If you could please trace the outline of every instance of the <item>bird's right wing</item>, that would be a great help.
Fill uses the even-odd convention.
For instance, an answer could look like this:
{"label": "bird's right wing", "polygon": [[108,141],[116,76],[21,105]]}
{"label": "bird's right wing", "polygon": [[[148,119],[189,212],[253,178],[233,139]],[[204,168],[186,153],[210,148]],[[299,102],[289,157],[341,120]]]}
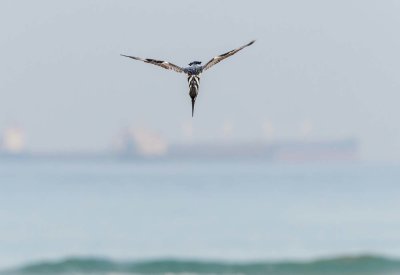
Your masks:
{"label": "bird's right wing", "polygon": [[220,55],[213,58],[204,65],[203,69],[204,71],[208,69],[225,59],[233,55],[244,48],[249,46],[253,44],[256,41],[254,40],[249,43],[236,49],[230,51]]}
{"label": "bird's right wing", "polygon": [[174,64],[164,61],[152,59],[147,58],[147,59],[140,58],[138,57],[123,55],[121,53],[121,56],[127,57],[133,59],[156,65],[169,70],[173,70],[176,72],[180,73],[184,72],[183,68],[180,67]]}

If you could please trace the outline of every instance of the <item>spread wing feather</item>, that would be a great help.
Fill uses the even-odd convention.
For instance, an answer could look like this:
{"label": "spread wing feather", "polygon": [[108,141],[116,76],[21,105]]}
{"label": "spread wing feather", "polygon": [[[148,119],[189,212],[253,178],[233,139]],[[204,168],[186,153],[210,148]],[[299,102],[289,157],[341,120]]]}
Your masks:
{"label": "spread wing feather", "polygon": [[243,46],[225,53],[220,55],[213,58],[204,65],[203,70],[207,70],[208,69],[225,59],[233,55],[244,48],[249,46],[253,44],[256,41],[254,40],[249,43]]}
{"label": "spread wing feather", "polygon": [[176,65],[165,61],[152,59],[148,58],[145,59],[137,57],[124,55],[121,54],[121,56],[127,57],[133,59],[156,65],[169,70],[173,70],[176,72],[180,73],[184,72],[183,68],[180,67]]}

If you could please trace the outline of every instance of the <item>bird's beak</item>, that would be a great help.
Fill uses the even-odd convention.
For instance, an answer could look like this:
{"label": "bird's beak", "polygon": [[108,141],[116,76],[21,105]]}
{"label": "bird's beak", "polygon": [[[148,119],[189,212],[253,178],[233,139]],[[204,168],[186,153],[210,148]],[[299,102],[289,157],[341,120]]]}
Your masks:
{"label": "bird's beak", "polygon": [[195,100],[196,99],[192,98],[192,116],[193,118],[194,110]]}

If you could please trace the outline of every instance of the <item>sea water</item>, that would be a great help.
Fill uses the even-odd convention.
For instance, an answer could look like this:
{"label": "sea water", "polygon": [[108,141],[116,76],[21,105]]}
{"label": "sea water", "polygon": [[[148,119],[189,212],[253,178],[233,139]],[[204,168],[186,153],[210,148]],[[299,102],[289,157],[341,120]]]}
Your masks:
{"label": "sea water", "polygon": [[78,159],[5,159],[0,161],[0,270],[38,261],[68,258],[97,257],[122,261],[136,261],[158,259],[186,259],[237,262],[300,260],[345,255],[374,254],[400,258],[400,165],[365,163],[281,164],[253,161],[134,161],[111,159],[82,160]]}

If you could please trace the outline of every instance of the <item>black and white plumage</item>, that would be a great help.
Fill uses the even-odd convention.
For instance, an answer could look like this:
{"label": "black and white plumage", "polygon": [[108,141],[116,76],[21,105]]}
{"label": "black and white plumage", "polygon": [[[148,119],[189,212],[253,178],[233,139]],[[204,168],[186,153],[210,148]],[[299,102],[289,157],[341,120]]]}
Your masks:
{"label": "black and white plumage", "polygon": [[195,101],[197,97],[199,89],[200,83],[200,76],[202,72],[207,70],[218,63],[227,58],[233,55],[244,48],[250,46],[256,41],[254,40],[249,43],[238,48],[217,56],[213,58],[209,61],[203,66],[201,65],[202,61],[194,61],[189,63],[189,67],[183,68],[172,63],[160,60],[150,59],[149,58],[145,59],[137,57],[125,55],[120,54],[122,56],[130,58],[148,63],[159,66],[163,68],[177,72],[186,74],[189,86],[189,94],[191,98],[192,104],[192,116],[193,116]]}

